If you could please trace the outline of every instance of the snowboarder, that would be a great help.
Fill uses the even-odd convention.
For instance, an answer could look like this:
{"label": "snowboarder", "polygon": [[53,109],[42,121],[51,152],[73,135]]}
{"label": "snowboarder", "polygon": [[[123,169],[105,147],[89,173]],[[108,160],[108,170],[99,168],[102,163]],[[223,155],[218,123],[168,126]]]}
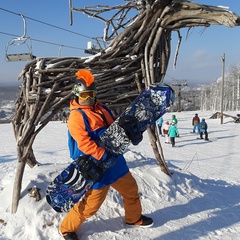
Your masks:
{"label": "snowboarder", "polygon": [[[73,240],[78,239],[76,232],[86,219],[94,215],[98,210],[104,201],[111,186],[122,195],[124,204],[125,214],[125,221],[127,225],[136,226],[149,227],[153,225],[153,221],[152,218],[142,215],[142,209],[140,199],[138,193],[138,185],[130,172],[123,154],[118,156],[118,162],[110,169],[106,171],[101,179],[93,185],[80,202],[76,203],[63,220],[60,226],[60,231],[64,239]],[[96,89],[94,81],[94,77],[89,70],[81,69],[76,74],[76,81],[73,88],[73,93],[75,94],[75,98],[70,103],[70,110],[71,110],[68,121],[69,132],[78,144],[78,150],[82,152],[81,156],[87,157],[89,154],[99,161],[103,161],[108,158],[112,154],[96,144],[95,140],[115,119],[110,110],[100,102],[96,100]],[[90,127],[90,132],[88,132],[85,126],[83,115],[77,110],[78,108],[84,111],[88,119]]]}
{"label": "snowboarder", "polygon": [[160,117],[156,122],[158,126],[159,131],[159,135],[162,135],[163,137],[162,129],[163,121],[163,117]]}
{"label": "snowboarder", "polygon": [[198,126],[199,131],[200,135],[200,139],[203,139],[203,133],[205,136],[205,140],[209,141],[207,140],[209,140],[208,137],[208,131],[207,133],[208,126],[204,118],[202,118],[202,119]]}
{"label": "snowboarder", "polygon": [[165,143],[170,143],[170,139],[168,133],[170,126],[169,121],[166,121],[165,124],[164,123],[162,130],[163,128],[163,132],[165,136]]}
{"label": "snowboarder", "polygon": [[168,136],[169,135],[172,146],[173,147],[175,147],[175,138],[179,135],[178,130],[175,123],[173,122],[172,122],[168,132]]}
{"label": "snowboarder", "polygon": [[197,129],[200,122],[200,118],[199,118],[197,113],[196,113],[192,120],[193,132],[194,133],[196,132],[196,128]]}

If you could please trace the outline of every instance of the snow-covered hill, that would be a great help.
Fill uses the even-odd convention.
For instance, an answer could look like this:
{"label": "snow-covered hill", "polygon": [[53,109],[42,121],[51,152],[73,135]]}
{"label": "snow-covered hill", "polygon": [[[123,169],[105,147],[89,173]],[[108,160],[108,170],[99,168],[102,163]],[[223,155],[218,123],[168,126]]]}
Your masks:
{"label": "snow-covered hill", "polygon": [[[192,129],[191,122],[195,112],[182,112],[176,114],[179,122],[180,137],[176,139],[176,147],[172,148],[170,144],[165,144],[162,136],[161,140],[165,159],[172,173],[170,177],[161,172],[153,153],[146,133],[142,142],[137,146],[130,146],[125,155],[130,169],[137,181],[143,207],[143,213],[150,216],[154,219],[154,227],[147,229],[129,228],[124,225],[123,218],[124,214],[122,200],[118,193],[111,189],[106,200],[96,215],[85,222],[82,228],[78,230],[78,235],[81,240],[166,240],[191,240],[195,239],[204,240],[222,240],[239,239],[240,225],[240,183],[239,179],[240,157],[240,140],[239,136],[240,124],[236,124],[231,118],[225,118],[222,126],[219,119],[208,119],[214,113],[206,112],[198,112],[200,118],[204,117],[209,125],[209,137],[212,142],[197,139],[197,135],[190,133]],[[58,227],[64,216],[52,210],[45,200],[45,191],[47,184],[71,162],[67,147],[67,124],[56,121],[48,124],[38,135],[34,144],[34,152],[40,165],[32,169],[27,166],[24,174],[21,197],[17,213],[11,215],[11,206],[13,185],[17,163],[16,145],[11,124],[0,124],[1,139],[0,158],[0,220],[0,240],[60,240],[61,237],[58,232]],[[42,198],[38,203],[28,195],[28,189],[35,185],[40,188]],[[164,115],[164,120],[171,120],[171,112]],[[229,113],[235,116],[237,113]]]}

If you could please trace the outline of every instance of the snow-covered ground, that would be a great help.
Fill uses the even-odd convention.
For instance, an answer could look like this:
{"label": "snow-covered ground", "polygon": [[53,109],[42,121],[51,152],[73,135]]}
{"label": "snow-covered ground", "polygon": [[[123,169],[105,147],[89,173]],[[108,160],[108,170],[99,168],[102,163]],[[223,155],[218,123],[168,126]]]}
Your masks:
{"label": "snow-covered ground", "polygon": [[[231,118],[224,118],[224,124],[220,124],[220,119],[209,119],[213,112],[198,112],[200,118],[204,117],[209,125],[209,137],[212,142],[197,139],[197,135],[190,133],[192,129],[191,122],[195,112],[181,112],[176,114],[179,121],[178,125],[180,137],[176,139],[176,147],[172,148],[170,144],[165,144],[162,136],[161,140],[166,162],[172,173],[170,177],[161,172],[153,153],[146,133],[139,146],[130,146],[125,155],[131,171],[138,182],[144,214],[151,216],[154,220],[154,227],[146,229],[125,227],[123,219],[124,213],[121,197],[116,191],[110,190],[106,200],[96,215],[86,221],[78,233],[80,240],[156,240],[168,240],[219,239],[224,240],[239,239],[240,225],[240,142],[239,134],[240,124],[236,124]],[[62,239],[58,232],[58,226],[65,215],[54,212],[45,200],[45,189],[50,181],[71,162],[67,146],[67,124],[55,121],[48,124],[38,135],[33,146],[36,157],[41,165],[33,168],[26,167],[22,184],[22,191],[17,213],[11,214],[13,184],[17,165],[16,145],[11,124],[0,124],[1,139],[0,150],[0,240],[57,240]],[[40,189],[42,198],[38,203],[28,195],[28,189],[35,185]],[[166,113],[163,121],[171,120],[172,113]],[[236,112],[231,114],[235,116]]]}

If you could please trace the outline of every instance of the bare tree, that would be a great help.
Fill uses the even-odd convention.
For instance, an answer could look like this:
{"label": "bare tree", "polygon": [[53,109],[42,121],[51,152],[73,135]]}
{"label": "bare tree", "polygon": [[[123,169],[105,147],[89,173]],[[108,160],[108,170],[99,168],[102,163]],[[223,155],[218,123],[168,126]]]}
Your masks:
{"label": "bare tree", "polygon": [[[208,27],[213,24],[224,25],[230,27],[239,26],[240,21],[239,16],[223,8],[198,4],[193,2],[178,0],[149,0],[147,1],[127,1],[125,5],[111,7],[105,6],[87,7],[83,9],[72,8],[70,0],[71,11],[79,11],[100,19],[106,22],[106,29],[104,39],[111,42],[108,48],[88,59],[84,58],[38,58],[27,64],[19,76],[22,81],[21,91],[16,106],[16,112],[13,123],[15,136],[17,141],[18,163],[14,186],[12,208],[12,212],[16,212],[20,196],[23,173],[26,163],[32,167],[37,163],[32,147],[35,138],[39,132],[64,105],[65,107],[72,95],[71,91],[75,72],[80,68],[89,68],[96,77],[96,83],[99,99],[107,104],[114,112],[121,112],[140,92],[151,84],[163,81],[167,69],[171,51],[170,47],[172,31],[179,31],[179,46],[181,41],[180,28],[202,26]],[[170,174],[164,160],[161,146],[153,127],[148,130],[151,142],[156,158],[159,162],[162,170],[168,174]],[[104,19],[100,14],[116,8],[119,15],[114,14],[111,19]],[[133,9],[137,10],[137,15],[132,17],[131,20],[126,20],[127,13]],[[110,24],[113,28],[113,34],[109,29]],[[118,24],[114,21],[118,17]]]}
{"label": "bare tree", "polygon": [[[223,110],[226,111],[236,111],[240,110],[240,67],[236,65],[235,66],[231,66],[227,74],[226,74],[224,82],[225,82],[224,87],[223,106]],[[221,107],[221,103],[222,81],[222,77],[218,79],[210,86],[203,87],[201,95],[202,100],[201,105],[201,110],[214,111],[220,111]]]}

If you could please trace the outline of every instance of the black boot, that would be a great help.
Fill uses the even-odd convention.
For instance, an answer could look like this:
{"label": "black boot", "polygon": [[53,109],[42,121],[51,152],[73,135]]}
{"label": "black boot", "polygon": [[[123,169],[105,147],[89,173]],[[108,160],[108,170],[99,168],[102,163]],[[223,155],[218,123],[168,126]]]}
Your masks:
{"label": "black boot", "polygon": [[79,240],[79,239],[76,234],[77,233],[71,232],[67,233],[63,233],[63,238],[66,240]]}
{"label": "black boot", "polygon": [[139,227],[143,227],[147,228],[153,226],[153,219],[149,217],[147,217],[143,215],[141,217],[137,222],[133,223],[126,223],[126,225],[131,226]]}

